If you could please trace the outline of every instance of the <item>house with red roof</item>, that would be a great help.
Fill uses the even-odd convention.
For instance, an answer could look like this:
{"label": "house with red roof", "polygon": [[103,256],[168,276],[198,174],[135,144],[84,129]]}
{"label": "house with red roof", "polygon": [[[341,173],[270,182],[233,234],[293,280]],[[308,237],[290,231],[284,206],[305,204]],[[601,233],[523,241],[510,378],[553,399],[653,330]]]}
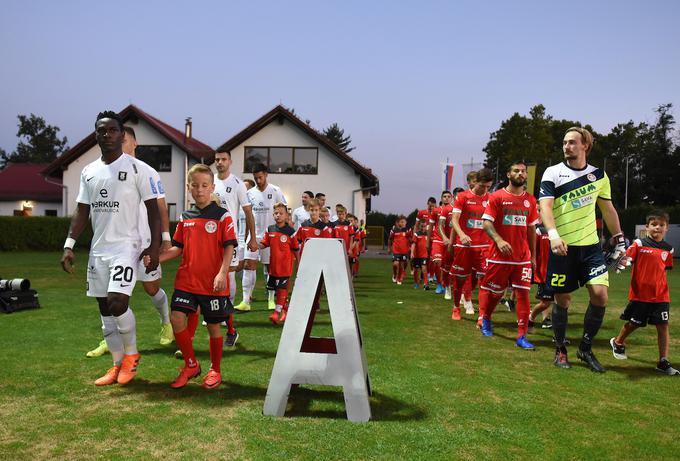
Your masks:
{"label": "house with red roof", "polygon": [[8,163],[0,172],[0,216],[63,216],[62,201],[62,190],[61,181],[57,179],[50,180],[42,176],[41,172],[49,165],[46,164]]}
{"label": "house with red roof", "polygon": [[372,170],[360,163],[341,149],[329,139],[282,105],[278,105],[226,141],[215,150],[219,152],[230,152],[232,160],[231,172],[237,176],[252,178],[252,167],[257,163],[263,163],[269,168],[268,182],[280,187],[287,199],[289,207],[293,209],[301,205],[301,195],[306,190],[326,194],[326,205],[332,207],[331,215],[335,214],[334,207],[339,202],[360,219],[365,219],[366,212],[370,211],[371,197],[379,194],[379,180]]}
{"label": "house with red roof", "polygon": [[[131,126],[135,131],[138,144],[136,156],[150,165],[158,171],[164,186],[170,220],[176,220],[189,205],[190,198],[185,186],[186,173],[191,166],[198,163],[212,164],[214,157],[214,149],[191,136],[191,122],[188,118],[183,131],[164,122],[131,104],[121,111],[120,115],[126,126]],[[63,190],[63,216],[70,216],[75,210],[81,172],[84,166],[99,158],[101,152],[96,142],[94,130],[90,134],[50,164],[42,169],[42,173],[48,181],[61,182]]]}

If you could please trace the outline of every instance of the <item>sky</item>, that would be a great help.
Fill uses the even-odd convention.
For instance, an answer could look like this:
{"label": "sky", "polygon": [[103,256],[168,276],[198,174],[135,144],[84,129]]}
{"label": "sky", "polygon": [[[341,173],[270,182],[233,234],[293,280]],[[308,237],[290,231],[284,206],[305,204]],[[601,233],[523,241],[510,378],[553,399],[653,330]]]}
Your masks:
{"label": "sky", "polygon": [[320,131],[336,121],[352,139],[354,158],[374,171],[380,180],[380,195],[372,200],[373,210],[407,213],[424,205],[428,196],[440,193],[441,163],[448,158],[459,172],[463,163],[482,162],[489,135],[514,113],[527,114],[532,105],[543,104],[551,116],[590,123],[596,131],[606,133],[619,122],[654,120],[654,107],[672,102],[675,116],[680,115],[680,1],[600,1],[596,2],[496,1],[227,1],[119,1],[115,2],[3,0],[0,24],[0,147],[10,152],[16,147],[17,115],[35,113],[59,128],[72,146],[92,131],[96,114],[105,109],[121,110],[130,103],[182,130],[185,117],[192,116],[194,137],[216,147],[281,102]]}

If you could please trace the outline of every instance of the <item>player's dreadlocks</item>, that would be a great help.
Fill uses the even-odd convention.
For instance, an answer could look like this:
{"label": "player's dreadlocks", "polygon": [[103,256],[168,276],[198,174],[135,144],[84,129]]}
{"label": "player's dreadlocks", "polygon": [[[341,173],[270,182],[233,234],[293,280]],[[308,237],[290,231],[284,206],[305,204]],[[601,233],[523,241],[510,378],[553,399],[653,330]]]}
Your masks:
{"label": "player's dreadlocks", "polygon": [[121,130],[121,132],[124,128],[123,122],[121,118],[118,114],[114,112],[109,110],[110,111],[105,111],[101,112],[98,114],[96,119],[95,126],[98,121],[106,118],[116,120]]}

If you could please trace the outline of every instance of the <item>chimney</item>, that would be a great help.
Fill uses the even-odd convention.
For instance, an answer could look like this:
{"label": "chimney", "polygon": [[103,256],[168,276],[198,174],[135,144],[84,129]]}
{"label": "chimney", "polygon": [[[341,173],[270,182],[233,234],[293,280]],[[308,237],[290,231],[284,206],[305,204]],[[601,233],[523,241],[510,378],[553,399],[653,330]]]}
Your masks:
{"label": "chimney", "polygon": [[191,117],[187,117],[186,120],[185,125],[184,142],[186,143],[192,136],[192,122]]}

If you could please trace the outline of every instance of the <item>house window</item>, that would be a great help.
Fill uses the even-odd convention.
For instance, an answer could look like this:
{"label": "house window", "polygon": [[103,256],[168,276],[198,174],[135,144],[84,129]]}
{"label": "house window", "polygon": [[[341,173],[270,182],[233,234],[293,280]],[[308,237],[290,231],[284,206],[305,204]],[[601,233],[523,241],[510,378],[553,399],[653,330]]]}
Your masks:
{"label": "house window", "polygon": [[261,163],[267,166],[269,172],[275,174],[318,174],[318,148],[302,147],[250,147],[245,147],[244,169],[243,173],[250,173],[256,164]]}
{"label": "house window", "polygon": [[52,216],[56,217],[57,215],[57,210],[55,209],[46,209],[45,212],[45,216]]}
{"label": "house window", "polygon": [[171,172],[171,159],[172,157],[171,146],[167,145],[138,145],[136,149],[136,157],[149,165],[159,172]]}

